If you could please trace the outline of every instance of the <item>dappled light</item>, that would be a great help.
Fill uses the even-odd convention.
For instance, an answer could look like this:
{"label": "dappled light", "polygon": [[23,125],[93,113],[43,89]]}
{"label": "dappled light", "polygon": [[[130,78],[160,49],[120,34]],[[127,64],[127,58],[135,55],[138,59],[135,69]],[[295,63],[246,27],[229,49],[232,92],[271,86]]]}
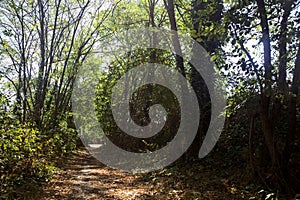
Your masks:
{"label": "dappled light", "polygon": [[232,200],[287,200],[300,198],[300,0],[95,0],[0,0],[0,200],[83,200],[87,199],[196,200],[217,199]]}
{"label": "dappled light", "polygon": [[230,199],[234,197],[246,198],[255,195],[248,191],[232,184],[228,178],[224,178],[224,172],[217,172],[222,169],[210,170],[205,162],[201,165],[197,165],[185,166],[181,168],[172,168],[151,173],[145,174],[131,174],[107,167],[100,163],[84,149],[74,153],[67,162],[65,166],[42,190],[35,198],[44,200],[57,199],[121,199],[192,199],[196,198],[203,199]]}

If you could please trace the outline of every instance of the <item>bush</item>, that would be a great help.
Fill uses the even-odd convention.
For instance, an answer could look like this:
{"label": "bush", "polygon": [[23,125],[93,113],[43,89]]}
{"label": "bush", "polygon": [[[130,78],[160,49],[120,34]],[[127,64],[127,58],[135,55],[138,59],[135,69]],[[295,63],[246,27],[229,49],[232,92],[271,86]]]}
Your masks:
{"label": "bush", "polygon": [[52,168],[47,161],[47,157],[42,153],[43,145],[39,131],[33,128],[28,124],[24,125],[10,125],[9,127],[5,127],[0,130],[0,173],[1,193],[8,192],[14,188],[14,186],[19,185],[23,183],[29,179],[43,179],[47,177]]}
{"label": "bush", "polygon": [[13,119],[6,117],[2,119],[2,123],[0,127],[0,194],[5,194],[13,198],[14,198],[13,194],[19,186],[23,186],[29,183],[45,181],[54,171],[55,165],[59,159],[67,153],[73,150],[75,147],[77,136],[75,130],[67,126],[67,122],[62,121],[58,126],[44,132],[39,131],[34,125],[30,123],[23,125],[15,121],[13,124]]}

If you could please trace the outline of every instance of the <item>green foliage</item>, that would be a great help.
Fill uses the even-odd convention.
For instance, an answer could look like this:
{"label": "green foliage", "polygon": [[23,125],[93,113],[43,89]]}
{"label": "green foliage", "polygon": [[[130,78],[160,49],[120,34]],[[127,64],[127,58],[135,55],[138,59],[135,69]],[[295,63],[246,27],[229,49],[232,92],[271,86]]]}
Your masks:
{"label": "green foliage", "polygon": [[[97,116],[105,133],[107,134],[111,141],[125,149],[132,151],[145,151],[158,149],[166,145],[166,142],[170,141],[174,135],[173,134],[177,132],[180,114],[179,112],[178,103],[173,93],[166,88],[155,84],[144,86],[133,92],[129,104],[131,116],[135,123],[144,126],[150,122],[149,115],[149,108],[155,104],[160,104],[167,110],[167,120],[163,130],[154,137],[148,139],[142,140],[131,137],[123,133],[117,126],[114,120],[111,109],[111,99],[112,89],[121,76],[126,76],[125,74],[127,71],[144,63],[150,63],[154,53],[157,60],[155,62],[166,65],[174,66],[175,61],[174,59],[170,59],[169,52],[165,52],[161,50],[145,49],[140,49],[131,52],[126,55],[122,55],[112,63],[108,71],[103,73],[100,77],[99,85],[96,89],[96,106]],[[127,94],[132,93],[134,85],[128,84],[123,92]],[[128,77],[128,83],[132,82],[129,78],[133,79],[136,77]],[[165,78],[163,74],[161,78]],[[92,138],[95,136],[89,136]]]}
{"label": "green foliage", "polygon": [[227,110],[226,112],[227,116],[228,117],[229,117],[235,114],[240,108],[244,106],[244,105],[248,100],[254,98],[252,97],[258,96],[258,90],[255,84],[256,84],[256,80],[255,79],[252,79],[241,82],[231,89],[228,97]]}
{"label": "green foliage", "polygon": [[46,181],[49,176],[54,172],[55,164],[58,160],[57,159],[65,155],[76,147],[77,135],[73,129],[69,127],[67,121],[62,119],[57,127],[43,132],[39,131],[34,124],[30,123],[24,124],[20,124],[17,120],[12,118],[6,113],[2,113],[1,117],[0,136],[0,193],[7,193],[8,195],[12,195],[15,189],[26,183],[34,181]]}
{"label": "green foliage", "polygon": [[[156,136],[148,140],[135,140],[131,137],[127,137],[117,126],[111,112],[111,96],[113,85],[129,70],[144,63],[159,63],[175,69],[176,61],[171,53],[153,49],[140,49],[120,55],[107,66],[103,66],[106,58],[90,56],[99,47],[98,42],[121,30],[127,30],[134,28],[154,26],[169,29],[168,13],[162,1],[114,1],[103,1],[103,8],[98,7],[98,1],[44,1],[44,20],[37,1],[29,0],[22,2],[6,0],[1,3],[0,16],[0,79],[4,81],[0,88],[0,193],[8,192],[29,180],[45,180],[53,168],[55,160],[62,157],[75,148],[78,138],[72,122],[71,103],[71,93],[78,70],[84,65],[106,67],[100,77],[100,81],[96,91],[96,112],[102,128],[114,143],[126,149],[138,152],[159,149],[171,140],[180,123],[179,106],[174,96],[168,89],[154,84],[143,87],[134,92],[129,103],[133,120],[141,126],[149,123],[149,106],[161,103],[168,113],[167,121],[163,130]],[[228,82],[228,96],[227,117],[231,121],[224,132],[229,138],[235,138],[236,144],[232,145],[240,147],[248,142],[249,121],[260,113],[259,95],[263,93],[266,86],[265,79],[263,38],[257,2],[246,0],[196,0],[192,1],[174,0],[176,26],[179,32],[188,33],[202,45],[211,55],[211,59]],[[288,140],[289,98],[299,98],[299,94],[290,94],[295,68],[295,57],[299,44],[298,38],[300,19],[299,4],[295,0],[284,29],[281,22],[287,9],[285,1],[273,0],[264,0],[266,6],[267,22],[269,26],[273,69],[272,76],[269,80],[271,88],[267,95],[270,99],[267,112],[273,124],[274,144],[279,152],[289,145],[297,146]],[[253,131],[255,145],[261,147],[264,143],[260,127],[261,120],[255,120]],[[286,94],[280,93],[277,88],[280,77],[280,64],[283,64],[286,75]],[[194,79],[188,64],[185,63],[187,79]],[[101,139],[95,132],[88,136],[93,140]],[[134,87],[127,85],[124,92],[130,93]],[[298,110],[296,115],[298,130],[300,117]],[[281,46],[287,42],[287,47]],[[90,84],[88,78],[85,84]],[[43,36],[42,31],[47,35]]]}
{"label": "green foliage", "polygon": [[50,158],[54,159],[58,156],[62,156],[67,153],[71,152],[76,146],[78,139],[77,133],[76,132],[74,128],[70,127],[67,120],[62,118],[59,121],[59,122],[58,126],[53,127],[52,129],[46,130],[44,135],[43,136],[43,140],[45,144],[45,149],[44,151],[46,155]]}
{"label": "green foliage", "polygon": [[1,140],[0,141],[0,172],[1,192],[8,190],[14,189],[13,187],[14,185],[23,184],[26,180],[31,179],[44,179],[51,172],[52,166],[47,162],[47,158],[43,152],[45,145],[42,141],[41,133],[29,124],[25,125],[17,125],[5,125],[5,127],[2,126],[0,133]]}

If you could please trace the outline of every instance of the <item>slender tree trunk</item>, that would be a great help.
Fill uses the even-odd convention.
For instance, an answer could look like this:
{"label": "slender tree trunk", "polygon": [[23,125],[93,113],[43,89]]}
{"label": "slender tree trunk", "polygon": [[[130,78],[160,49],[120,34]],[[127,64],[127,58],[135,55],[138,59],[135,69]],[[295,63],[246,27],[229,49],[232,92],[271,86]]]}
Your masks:
{"label": "slender tree trunk", "polygon": [[261,111],[262,129],[267,147],[271,158],[272,165],[275,166],[277,159],[274,137],[273,123],[272,119],[270,115],[270,104],[272,88],[271,89],[272,81],[272,73],[273,67],[271,63],[271,45],[269,29],[268,20],[265,4],[264,0],[257,0],[258,10],[260,17],[261,22],[260,23],[262,30],[262,40],[264,48],[264,71],[265,69],[264,76],[264,82],[265,86],[261,94]]}
{"label": "slender tree trunk", "polygon": [[[205,82],[201,75],[192,65],[191,68],[191,84],[196,94],[199,105],[200,111],[200,119],[198,132],[188,152],[188,156],[192,158],[198,158],[198,155],[200,148],[202,142],[201,142],[207,131],[210,123],[210,117],[211,101],[209,92]],[[193,24],[193,29],[196,33],[193,39],[196,40],[200,39],[204,42],[199,42],[206,50],[210,54],[216,51],[219,45],[219,42],[217,38],[213,38],[209,39],[201,34],[201,30],[205,25],[201,16],[202,12],[204,12],[213,1],[192,0],[192,12],[191,16]],[[222,18],[222,11],[223,7],[221,6],[214,7],[215,11],[210,17],[209,15],[209,20],[216,23],[220,22]],[[219,1],[214,1],[214,3],[221,3],[221,1],[217,0]],[[192,55],[196,57],[199,55]]]}
{"label": "slender tree trunk", "polygon": [[[153,96],[153,84],[149,84],[148,86],[147,84],[147,96],[146,105],[144,111],[144,113],[146,117],[146,121],[147,123],[150,122],[149,114],[149,109],[151,105]],[[149,26],[153,28],[157,27],[156,26],[155,21],[155,7],[157,3],[157,0],[148,0],[149,8]],[[157,43],[157,33],[153,33],[152,37],[151,45],[153,47],[150,51],[150,63],[157,63],[157,51],[156,47]],[[149,69],[147,78],[150,83],[153,79],[155,71],[154,71],[151,69]]]}
{"label": "slender tree trunk", "polygon": [[41,119],[41,111],[43,104],[41,97],[42,93],[44,75],[46,46],[45,39],[45,12],[43,2],[44,4],[43,0],[38,0],[39,15],[40,31],[39,37],[40,43],[40,53],[41,53],[39,69],[38,74],[37,87],[35,93],[35,100],[34,115],[35,121],[38,127],[41,128],[42,124]]}
{"label": "slender tree trunk", "polygon": [[[184,78],[186,78],[186,74],[185,69],[183,57],[181,46],[178,34],[177,24],[176,22],[174,6],[174,1],[172,0],[164,0],[164,4],[166,9],[167,10],[170,24],[170,27],[173,32],[172,39],[172,41],[175,53],[175,58],[177,70],[179,71]],[[181,90],[181,103],[184,104],[189,104],[189,102],[190,100],[184,96],[185,91],[187,91],[190,89],[186,86],[188,85],[182,85]],[[186,144],[186,140],[182,140],[181,143],[181,144],[183,148]],[[185,163],[189,158],[189,157],[188,153],[183,157],[185,159]]]}
{"label": "slender tree trunk", "polygon": [[299,42],[297,55],[295,63],[295,68],[293,76],[293,80],[291,88],[291,94],[289,102],[289,107],[288,112],[289,110],[288,125],[288,131],[287,138],[285,146],[283,153],[283,161],[282,165],[284,166],[284,174],[288,176],[288,165],[291,154],[291,147],[294,141],[295,137],[297,133],[297,110],[296,112],[297,104],[297,98],[299,97],[300,83],[300,42]]}
{"label": "slender tree trunk", "polygon": [[292,8],[292,1],[290,0],[285,0],[287,1],[283,1],[283,4],[284,12],[280,27],[281,31],[280,35],[279,48],[279,77],[278,81],[279,89],[281,92],[281,93],[286,94],[288,88],[287,86],[286,79],[287,75],[286,71],[287,65],[287,35],[288,19],[290,15]]}
{"label": "slender tree trunk", "polygon": [[20,18],[21,28],[21,35],[22,33],[21,40],[21,63],[23,74],[23,84],[22,82],[23,90],[23,111],[22,122],[25,123],[26,121],[26,116],[27,108],[26,110],[27,104],[27,96],[26,79],[27,79],[26,74],[26,57],[25,40],[25,33],[26,35],[24,28],[24,10],[22,9]]}
{"label": "slender tree trunk", "polygon": [[164,0],[165,8],[166,8],[168,13],[171,30],[174,31],[174,35],[172,37],[173,46],[175,51],[176,55],[175,54],[176,65],[181,74],[185,77],[186,77],[186,75],[184,65],[184,61],[182,56],[182,51],[181,46],[178,35],[177,30],[178,32],[177,25],[175,15],[174,4],[173,0]]}

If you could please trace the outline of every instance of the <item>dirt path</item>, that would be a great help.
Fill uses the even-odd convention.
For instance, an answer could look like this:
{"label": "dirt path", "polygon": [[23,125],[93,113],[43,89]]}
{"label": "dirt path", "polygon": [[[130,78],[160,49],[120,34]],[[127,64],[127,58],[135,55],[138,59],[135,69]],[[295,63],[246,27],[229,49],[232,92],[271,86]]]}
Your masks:
{"label": "dirt path", "polygon": [[209,174],[210,170],[200,166],[197,168],[198,172],[186,170],[180,172],[169,170],[163,170],[160,172],[134,175],[110,168],[100,163],[85,151],[81,150],[76,153],[68,162],[67,166],[50,181],[49,185],[45,187],[43,191],[39,194],[37,199],[47,200],[58,199],[82,200],[99,199],[148,199],[207,199],[249,199],[249,194],[245,191],[239,191],[236,187],[229,185],[228,181],[213,174]]}
{"label": "dirt path", "polygon": [[112,169],[100,163],[85,151],[78,151],[70,160],[68,165],[65,169],[55,176],[43,193],[41,199],[47,200],[52,199],[83,199],[81,200],[90,199],[135,199],[135,197],[147,197],[147,195],[153,195],[153,191],[150,192],[148,187],[145,187],[145,184],[140,184],[135,181],[139,178],[138,176]]}

